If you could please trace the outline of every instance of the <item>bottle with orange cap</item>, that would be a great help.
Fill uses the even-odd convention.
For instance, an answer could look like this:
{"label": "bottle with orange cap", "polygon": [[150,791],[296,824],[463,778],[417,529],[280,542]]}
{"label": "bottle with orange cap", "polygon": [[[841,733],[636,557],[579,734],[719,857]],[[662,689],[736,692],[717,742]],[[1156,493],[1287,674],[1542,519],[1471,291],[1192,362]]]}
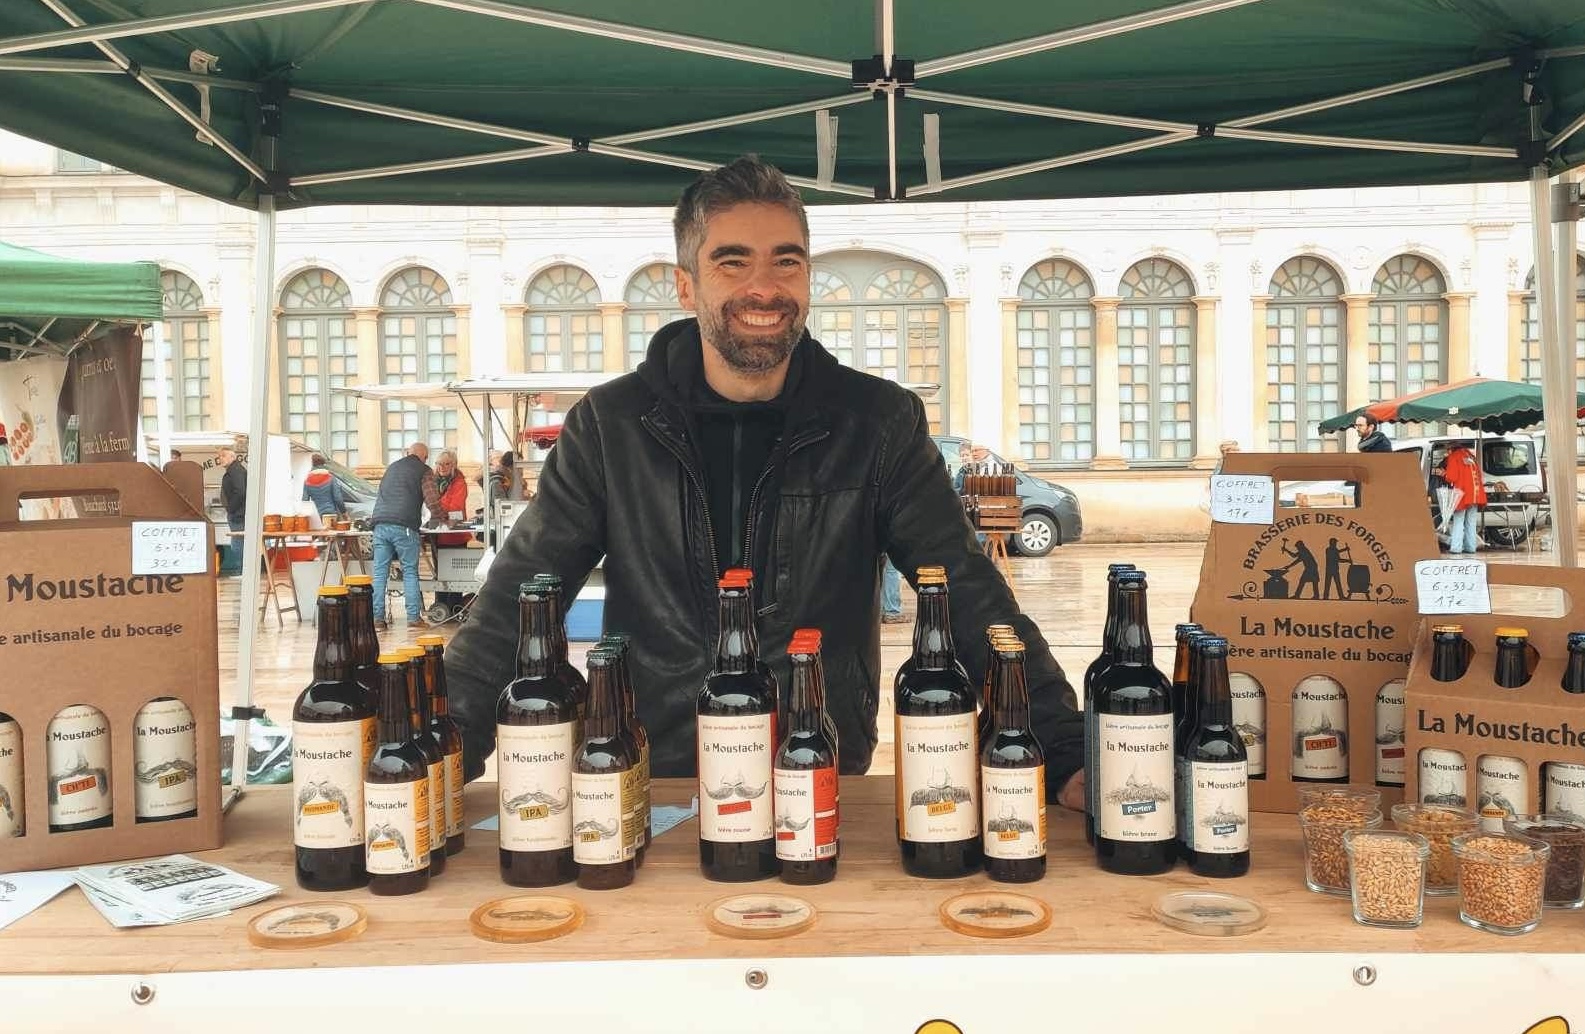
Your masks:
{"label": "bottle with orange cap", "polygon": [[413,739],[425,756],[430,804],[429,810],[430,877],[439,877],[446,869],[444,795],[445,791],[444,758],[439,739],[431,731],[425,650],[418,646],[406,646],[393,651],[407,659],[409,684],[409,706],[412,713]]}
{"label": "bottle with orange cap", "polygon": [[460,729],[449,713],[449,695],[446,681],[443,655],[446,639],[439,635],[430,634],[418,637],[418,645],[425,650],[425,679],[430,703],[428,728],[439,742],[444,760],[444,827],[446,832],[445,853],[449,856],[460,852],[465,845],[463,744]]}
{"label": "bottle with orange cap", "polygon": [[778,698],[776,682],[759,660],[749,575],[741,569],[732,569],[719,580],[719,634],[715,662],[696,701],[696,722],[700,815],[700,865],[706,878],[722,882],[741,882],[766,878],[777,874],[772,783],[777,743],[776,717]]}
{"label": "bottle with orange cap", "polygon": [[377,749],[367,765],[363,782],[365,840],[364,847],[370,892],[379,895],[404,895],[426,890],[431,876],[430,811],[428,759],[419,745],[410,700],[412,681],[410,659],[403,653],[395,652],[379,656],[380,684]]}
{"label": "bottle with orange cap", "polygon": [[787,731],[777,753],[773,777],[776,849],[784,882],[797,885],[821,884],[835,879],[839,850],[838,756],[836,743],[828,730],[830,723],[824,702],[823,674],[819,665],[820,631],[800,628],[793,636],[788,650],[792,665]]}
{"label": "bottle with orange cap", "polygon": [[377,659],[381,651],[374,622],[372,577],[367,575],[348,575],[343,577],[343,585],[348,589],[348,625],[349,643],[353,658],[353,678],[368,691],[371,710],[377,706],[379,677]]}

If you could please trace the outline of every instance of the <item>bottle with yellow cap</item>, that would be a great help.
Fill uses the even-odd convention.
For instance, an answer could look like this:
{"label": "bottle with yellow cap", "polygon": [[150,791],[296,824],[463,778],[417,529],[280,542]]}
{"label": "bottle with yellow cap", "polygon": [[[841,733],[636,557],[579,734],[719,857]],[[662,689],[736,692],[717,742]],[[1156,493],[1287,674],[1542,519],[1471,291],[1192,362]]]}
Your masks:
{"label": "bottle with yellow cap", "polygon": [[956,878],[979,870],[983,855],[980,822],[979,756],[976,719],[977,695],[954,650],[945,568],[938,566],[919,567],[916,576],[918,600],[912,655],[900,669],[894,684],[897,811],[900,849],[904,868],[911,875],[929,878]]}
{"label": "bottle with yellow cap", "polygon": [[353,678],[368,691],[371,710],[376,706],[378,691],[378,656],[381,651],[374,622],[372,577],[367,575],[348,575],[343,578],[343,584],[348,590],[349,637],[353,660]]}
{"label": "bottle with yellow cap", "polygon": [[1510,689],[1522,688],[1530,679],[1528,629],[1515,627],[1496,628],[1496,658],[1494,672],[1494,680],[1497,686]]}
{"label": "bottle with yellow cap", "polygon": [[431,876],[430,809],[428,760],[419,744],[411,703],[412,676],[410,659],[403,651],[379,655],[380,687],[378,718],[378,746],[365,771],[363,794],[365,810],[365,850],[370,892],[379,895],[405,895],[426,889]]}
{"label": "bottle with yellow cap", "polygon": [[439,740],[430,728],[427,680],[425,671],[426,653],[420,646],[406,646],[393,651],[406,658],[409,678],[409,708],[412,713],[413,739],[426,758],[428,794],[431,804],[429,810],[430,878],[439,877],[446,869],[446,836],[443,797],[445,790],[444,757]]}
{"label": "bottle with yellow cap", "polygon": [[369,881],[365,865],[363,778],[375,749],[376,720],[363,687],[352,679],[353,661],[348,640],[348,590],[341,586],[325,586],[317,591],[317,642],[313,665],[313,680],[296,699],[292,715],[293,781],[293,822],[296,882],[305,890],[340,891],[363,886]]}
{"label": "bottle with yellow cap", "polygon": [[446,832],[445,853],[449,856],[460,852],[465,845],[463,744],[460,728],[450,716],[443,654],[446,641],[443,636],[431,634],[418,637],[418,645],[425,650],[425,676],[430,704],[429,715],[429,729],[439,742],[444,760],[444,827]]}

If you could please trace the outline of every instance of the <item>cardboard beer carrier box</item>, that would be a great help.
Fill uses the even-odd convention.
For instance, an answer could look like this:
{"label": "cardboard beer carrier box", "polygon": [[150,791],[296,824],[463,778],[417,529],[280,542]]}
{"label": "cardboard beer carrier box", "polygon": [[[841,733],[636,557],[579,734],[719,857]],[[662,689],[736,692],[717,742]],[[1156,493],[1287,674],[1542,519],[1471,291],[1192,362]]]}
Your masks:
{"label": "cardboard beer carrier box", "polygon": [[[1488,584],[1561,591],[1567,600],[1560,617],[1492,613],[1428,616],[1421,632],[1407,686],[1409,791],[1412,797],[1473,808],[1493,822],[1505,813],[1535,813],[1543,811],[1546,778],[1542,767],[1558,761],[1573,771],[1553,770],[1560,810],[1585,819],[1585,789],[1579,774],[1585,766],[1585,697],[1560,688],[1568,657],[1567,634],[1585,629],[1585,571],[1545,566],[1486,564]],[[1529,634],[1530,676],[1522,688],[1508,689],[1495,682],[1496,631],[1506,627],[1524,628]],[[1433,625],[1460,624],[1469,649],[1467,671],[1457,682],[1439,682],[1431,677]],[[1420,751],[1457,752],[1458,760],[1441,753],[1421,786]],[[1549,607],[1544,593],[1536,592],[1537,610]]]}
{"label": "cardboard beer carrier box", "polygon": [[[141,463],[104,463],[78,466],[0,467],[0,709],[16,723],[0,733],[0,846],[0,872],[41,869],[216,848],[222,843],[219,765],[218,637],[212,524],[201,514],[201,473],[195,463],[175,464],[168,477]],[[115,496],[117,516],[31,521],[18,519],[23,499]],[[51,833],[52,817],[60,827],[77,827]]]}
{"label": "cardboard beer carrier box", "polygon": [[1251,488],[1250,499],[1266,493],[1264,504],[1233,511],[1218,503],[1219,488],[1213,483],[1213,521],[1190,619],[1228,639],[1235,722],[1250,752],[1250,804],[1257,811],[1296,812],[1298,775],[1311,779],[1383,784],[1383,807],[1400,801],[1407,763],[1401,695],[1419,623],[1414,562],[1439,555],[1416,456],[1405,454],[1231,454],[1226,456],[1221,473]]}

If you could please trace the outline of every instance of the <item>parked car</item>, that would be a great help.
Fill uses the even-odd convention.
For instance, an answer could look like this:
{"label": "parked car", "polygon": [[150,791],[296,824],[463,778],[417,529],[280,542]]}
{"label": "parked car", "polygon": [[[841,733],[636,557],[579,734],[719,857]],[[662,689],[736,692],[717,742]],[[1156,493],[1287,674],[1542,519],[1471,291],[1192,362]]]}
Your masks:
{"label": "parked car", "polygon": [[[1489,545],[1510,547],[1522,544],[1535,529],[1548,486],[1537,440],[1526,434],[1480,436],[1480,460],[1485,487],[1491,499],[1481,515],[1480,529],[1483,538]],[[1394,452],[1414,451],[1419,453],[1422,476],[1430,493],[1431,471],[1441,467],[1447,454],[1456,446],[1475,447],[1476,435],[1467,434],[1394,440]],[[1436,504],[1432,494],[1431,505],[1435,516]]]}
{"label": "parked car", "polygon": [[[1022,523],[1019,533],[1012,537],[1013,548],[1022,555],[1035,557],[1048,555],[1057,545],[1078,541],[1082,533],[1082,520],[1078,501],[1071,491],[1062,486],[1033,476],[1022,470],[1016,470],[1017,492],[1022,504]],[[960,465],[960,449],[970,443],[962,437],[932,435],[950,474],[955,474]],[[1001,457],[991,452],[989,460],[994,463],[1006,463]]]}

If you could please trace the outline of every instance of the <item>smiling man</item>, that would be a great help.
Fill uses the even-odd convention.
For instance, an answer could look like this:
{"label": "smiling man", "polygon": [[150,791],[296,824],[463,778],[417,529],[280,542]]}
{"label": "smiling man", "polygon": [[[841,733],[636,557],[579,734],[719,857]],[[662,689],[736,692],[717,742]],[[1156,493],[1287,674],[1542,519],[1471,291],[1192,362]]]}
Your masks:
{"label": "smiling man", "polygon": [[447,659],[454,714],[464,731],[467,775],[476,778],[494,744],[494,701],[514,673],[517,585],[539,571],[560,574],[570,598],[604,557],[605,628],[631,634],[638,711],[651,736],[652,770],[658,778],[694,775],[695,700],[713,660],[717,630],[716,580],[727,567],[753,568],[762,652],[786,684],[788,641],[798,626],[822,628],[829,710],[839,729],[841,772],[864,773],[876,747],[880,670],[878,586],[883,553],[909,576],[922,565],[944,565],[949,573],[957,650],[976,685],[984,672],[984,628],[994,622],[1012,622],[1026,642],[1034,730],[1047,749],[1049,792],[1071,807],[1081,802],[1082,722],[1073,709],[1073,692],[1037,628],[1021,612],[997,569],[977,546],[915,395],[892,383],[842,366],[805,330],[810,298],[809,231],[802,201],[780,171],[752,157],[701,175],[680,200],[674,219],[679,300],[698,317],[673,323],[656,333],[638,370],[591,391],[569,414],[540,477],[538,494],[510,535]]}

